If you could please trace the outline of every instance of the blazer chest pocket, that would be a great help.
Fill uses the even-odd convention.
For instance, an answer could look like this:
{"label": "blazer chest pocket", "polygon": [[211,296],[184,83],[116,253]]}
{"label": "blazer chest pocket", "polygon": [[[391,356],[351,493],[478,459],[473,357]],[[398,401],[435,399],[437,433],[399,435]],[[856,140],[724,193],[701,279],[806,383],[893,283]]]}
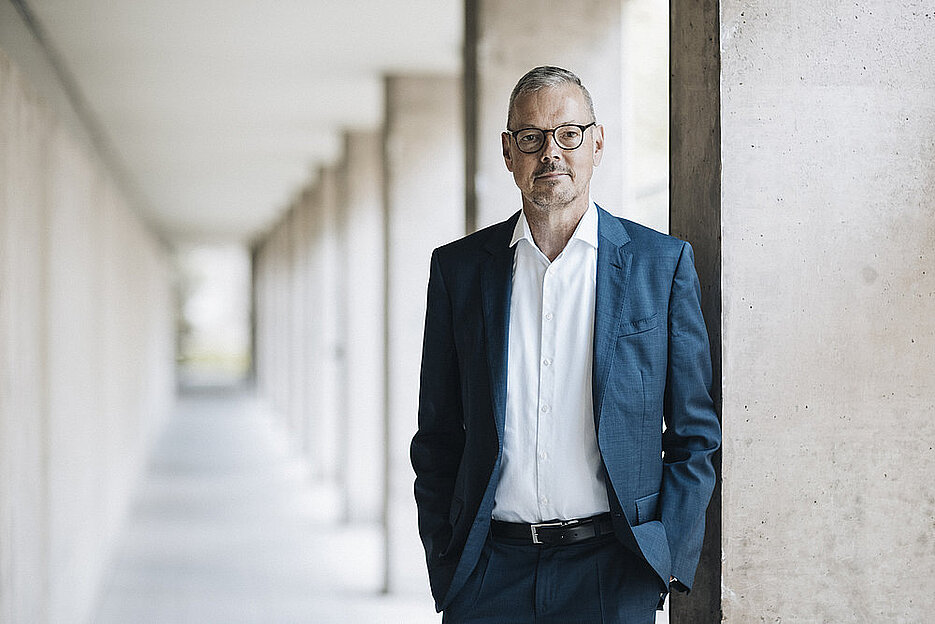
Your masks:
{"label": "blazer chest pocket", "polygon": [[632,321],[628,321],[621,323],[618,333],[618,337],[622,337],[646,332],[654,329],[657,325],[657,319],[658,313],[651,314],[651,316]]}
{"label": "blazer chest pocket", "polygon": [[635,502],[637,510],[637,524],[642,524],[646,522],[658,519],[657,512],[659,492],[637,499]]}

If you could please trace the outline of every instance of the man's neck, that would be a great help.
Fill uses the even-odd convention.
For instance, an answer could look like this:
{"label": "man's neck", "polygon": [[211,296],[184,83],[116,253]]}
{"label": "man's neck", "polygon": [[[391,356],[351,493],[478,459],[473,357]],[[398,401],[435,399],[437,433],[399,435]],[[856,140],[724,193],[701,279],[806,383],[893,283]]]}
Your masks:
{"label": "man's neck", "polygon": [[552,262],[561,253],[572,236],[580,220],[590,206],[589,197],[585,195],[584,199],[559,207],[541,207],[524,200],[523,210],[535,243],[545,256]]}

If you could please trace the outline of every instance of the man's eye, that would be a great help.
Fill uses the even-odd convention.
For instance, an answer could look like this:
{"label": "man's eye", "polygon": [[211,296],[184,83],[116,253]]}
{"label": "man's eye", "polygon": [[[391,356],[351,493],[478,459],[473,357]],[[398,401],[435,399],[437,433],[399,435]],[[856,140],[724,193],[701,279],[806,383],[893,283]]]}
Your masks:
{"label": "man's eye", "polygon": [[568,130],[564,130],[561,135],[562,140],[566,141],[570,141],[577,140],[580,134],[577,129],[570,129]]}

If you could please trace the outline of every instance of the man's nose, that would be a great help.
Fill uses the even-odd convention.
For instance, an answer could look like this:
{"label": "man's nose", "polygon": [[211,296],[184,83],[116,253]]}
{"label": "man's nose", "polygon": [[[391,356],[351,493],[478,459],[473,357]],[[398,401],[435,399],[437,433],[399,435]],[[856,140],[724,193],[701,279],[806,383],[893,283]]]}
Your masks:
{"label": "man's nose", "polygon": [[554,130],[546,133],[543,147],[541,149],[540,160],[544,162],[554,159],[559,159],[562,151],[555,139]]}

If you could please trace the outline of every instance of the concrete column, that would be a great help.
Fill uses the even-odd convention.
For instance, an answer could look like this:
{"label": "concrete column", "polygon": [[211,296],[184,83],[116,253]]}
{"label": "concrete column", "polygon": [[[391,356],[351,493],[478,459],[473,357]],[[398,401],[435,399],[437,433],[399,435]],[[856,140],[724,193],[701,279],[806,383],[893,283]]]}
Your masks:
{"label": "concrete column", "polygon": [[258,363],[258,373],[260,377],[265,379],[264,388],[264,395],[274,412],[277,404],[278,370],[278,334],[279,310],[276,305],[279,286],[279,274],[277,270],[279,262],[276,245],[276,230],[271,230],[266,236],[262,244],[263,254],[263,264],[265,277],[263,294],[264,302],[263,306],[266,310],[265,319],[260,321],[264,344],[261,348],[266,358]]}
{"label": "concrete column", "polygon": [[340,171],[341,203],[339,220],[342,240],[341,258],[345,273],[343,333],[346,337],[346,381],[343,385],[346,429],[343,458],[345,514],[346,520],[372,522],[383,518],[384,464],[373,459],[383,454],[385,287],[382,136],[378,131],[352,131],[346,133],[344,157]]}
{"label": "concrete column", "polygon": [[[549,0],[525,0],[521,2],[499,2],[495,0],[467,0],[465,4],[466,29],[465,52],[466,120],[467,133],[468,227],[477,229],[506,218],[521,207],[520,195],[503,163],[499,134],[505,129],[509,96],[517,80],[531,68],[541,65],[557,65],[575,71],[588,88],[594,101],[597,118],[605,127],[606,149],[602,164],[595,173],[592,183],[592,197],[600,204],[615,214],[627,216],[625,199],[626,170],[625,101],[623,51],[624,0],[592,0],[567,4],[559,14]],[[561,15],[561,30],[557,19]]]}
{"label": "concrete column", "polygon": [[274,339],[275,362],[274,367],[275,391],[273,395],[273,404],[275,412],[285,421],[289,408],[289,384],[291,335],[290,330],[291,325],[289,288],[291,279],[291,268],[287,230],[281,223],[274,232],[273,241],[275,287],[273,299],[275,312]]}
{"label": "concrete column", "polygon": [[322,347],[320,304],[322,273],[318,248],[320,233],[320,185],[310,184],[302,191],[292,210],[303,214],[300,222],[282,221],[279,227],[285,231],[291,229],[295,230],[292,235],[301,241],[295,258],[300,258],[304,268],[301,276],[292,275],[289,279],[289,314],[301,327],[301,331],[292,334],[289,343],[279,346],[291,353],[292,361],[301,368],[301,375],[295,375],[290,381],[290,390],[297,404],[296,418],[302,418],[301,426],[293,431],[296,446],[302,449],[309,462],[309,466],[318,472],[317,464],[320,460],[318,432],[320,427],[321,411],[319,386],[322,369],[321,351]]}
{"label": "concrete column", "polygon": [[337,257],[336,213],[337,207],[336,174],[333,168],[323,167],[314,183],[304,190],[259,246],[258,323],[260,357],[258,378],[275,411],[282,417],[296,445],[306,453],[312,471],[316,477],[334,481],[338,470],[338,442],[341,419],[338,409],[341,386],[341,348],[338,330],[338,310],[341,293],[340,263]]}
{"label": "concrete column", "polygon": [[463,163],[461,79],[445,76],[395,76],[386,79],[384,157],[386,224],[386,293],[387,329],[386,337],[388,490],[387,495],[387,542],[388,552],[387,589],[429,593],[422,548],[417,535],[415,506],[412,491],[413,476],[407,447],[416,428],[422,332],[430,255],[433,248],[464,235]]}
{"label": "concrete column", "polygon": [[935,436],[935,253],[935,69],[935,20],[931,10],[909,0],[847,4],[825,1],[798,8],[777,0],[757,2],[721,1],[721,69],[724,400],[724,612],[730,622],[764,619],[844,621],[926,621],[935,607],[933,440]]}
{"label": "concrete column", "polygon": [[253,322],[252,351],[251,355],[253,378],[257,392],[262,396],[268,396],[269,388],[268,363],[268,329],[269,325],[268,294],[269,275],[268,247],[264,240],[253,242],[251,256]]}
{"label": "concrete column", "polygon": [[280,275],[276,270],[279,265],[274,233],[270,233],[265,246],[267,283],[266,288],[266,297],[267,317],[265,333],[267,342],[265,350],[267,354],[267,361],[264,367],[267,380],[267,395],[271,406],[275,408],[279,380],[278,376],[279,352],[278,330],[279,322],[279,308],[276,306]]}
{"label": "concrete column", "polygon": [[296,435],[296,441],[308,458],[313,452],[312,441],[313,437],[312,426],[317,394],[317,384],[313,375],[317,355],[313,336],[317,328],[317,299],[315,267],[315,212],[318,208],[312,188],[306,187],[297,200],[293,235],[296,239],[295,260],[301,271],[293,277],[292,286],[293,315],[298,329],[289,346],[300,374],[296,375],[292,392],[300,407],[295,416],[300,420]]}
{"label": "concrete column", "polygon": [[[692,243],[695,254],[695,267],[701,284],[702,306],[710,340],[714,383],[712,395],[719,413],[721,404],[721,295],[720,164],[721,160],[718,4],[717,0],[704,0],[700,2],[671,2],[670,170],[670,226],[671,234]],[[692,591],[689,595],[672,594],[670,601],[670,621],[674,624],[691,624],[721,621],[721,490],[718,482],[707,511],[705,540]],[[720,454],[715,457],[715,469],[720,474]]]}
{"label": "concrete column", "polygon": [[311,335],[307,339],[315,341],[310,369],[314,372],[308,382],[313,393],[312,424],[309,431],[310,458],[315,475],[330,481],[337,477],[340,418],[337,410],[340,393],[338,385],[341,347],[338,342],[338,320],[337,315],[340,287],[336,223],[337,199],[337,181],[334,166],[320,167],[314,198],[312,248],[312,287],[309,305]]}
{"label": "concrete column", "polygon": [[[725,0],[688,7],[673,32],[700,56],[693,79],[684,74],[680,97],[698,101],[694,114],[681,117],[697,184],[696,202],[686,202],[679,222],[707,223],[697,245],[708,259],[698,265],[704,281],[715,275],[709,262],[719,265],[724,439],[721,526],[721,605],[726,622],[773,621],[926,621],[935,607],[935,559],[931,555],[935,492],[930,469],[935,428],[935,388],[930,381],[935,359],[935,258],[935,86],[927,77],[935,74],[934,21],[916,2],[816,3],[794,7],[778,0],[754,2]],[[719,90],[714,90],[710,74],[719,65]],[[717,120],[709,114],[719,104]]]}
{"label": "concrete column", "polygon": [[662,232],[668,232],[669,222],[669,47],[670,15],[669,0],[623,0],[623,84],[623,103],[622,110],[624,142],[623,159],[624,173],[623,204],[618,214]]}
{"label": "concrete column", "polygon": [[287,376],[288,404],[288,425],[290,433],[304,451],[308,452],[307,439],[309,424],[309,391],[310,375],[307,339],[312,329],[309,306],[311,241],[310,214],[312,208],[303,194],[288,212],[282,223],[285,238],[288,242],[289,274],[287,278],[289,330],[289,341],[286,347],[286,355],[289,368]]}
{"label": "concrete column", "polygon": [[4,54],[0,53],[0,622],[47,622],[49,593],[48,564],[48,535],[49,527],[46,452],[48,436],[45,351],[47,340],[44,313],[47,303],[45,281],[48,248],[43,231],[47,221],[46,192],[48,163],[46,157],[45,130],[52,121],[39,110],[34,96],[25,90],[20,77]]}
{"label": "concrete column", "polygon": [[267,399],[275,412],[282,418],[281,391],[286,370],[283,365],[283,348],[286,343],[283,339],[283,317],[288,310],[283,294],[289,276],[283,261],[285,257],[280,247],[282,227],[278,226],[268,233],[259,246],[257,255],[259,279],[256,285],[257,291],[257,376],[259,389],[263,397]]}

